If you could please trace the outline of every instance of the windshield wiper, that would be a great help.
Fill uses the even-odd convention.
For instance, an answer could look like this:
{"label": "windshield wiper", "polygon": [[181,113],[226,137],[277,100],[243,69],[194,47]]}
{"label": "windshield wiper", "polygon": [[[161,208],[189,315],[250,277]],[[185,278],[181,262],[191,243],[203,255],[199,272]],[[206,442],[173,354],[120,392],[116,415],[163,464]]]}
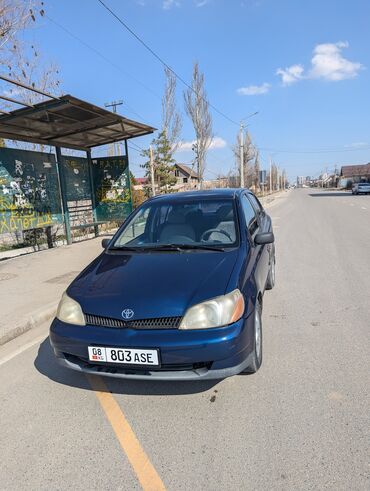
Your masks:
{"label": "windshield wiper", "polygon": [[194,244],[188,243],[190,244],[158,244],[157,246],[153,246],[152,249],[155,250],[157,249],[162,250],[179,250],[177,251],[186,250],[199,250],[220,251],[224,251],[224,248],[220,247]]}
{"label": "windshield wiper", "polygon": [[114,251],[141,251],[146,249],[145,247],[139,246],[113,246],[115,247],[111,247],[107,250]]}
{"label": "windshield wiper", "polygon": [[151,251],[178,251],[180,252],[184,250],[202,250],[222,252],[224,251],[224,248],[215,246],[211,246],[194,244],[180,244],[170,243],[168,244],[156,244],[145,246],[118,246],[109,248],[109,250],[128,251],[138,251],[142,252]]}

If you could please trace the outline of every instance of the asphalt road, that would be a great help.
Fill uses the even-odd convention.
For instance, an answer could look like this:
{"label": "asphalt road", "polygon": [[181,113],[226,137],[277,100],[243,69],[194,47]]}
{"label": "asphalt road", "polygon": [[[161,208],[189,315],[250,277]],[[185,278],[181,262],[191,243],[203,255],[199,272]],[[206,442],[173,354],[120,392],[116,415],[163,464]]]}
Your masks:
{"label": "asphalt road", "polygon": [[159,383],[105,380],[109,392],[95,392],[86,378],[61,368],[55,363],[47,338],[31,346],[45,331],[45,325],[0,349],[0,385],[1,415],[0,490],[83,489],[161,489],[162,484],[168,490],[317,490],[369,490],[369,406],[370,249],[370,196],[354,196],[344,193],[293,190],[286,198],[278,199],[269,210],[275,226],[277,257],[277,283],[275,289],[265,294],[263,315],[264,361],[261,370],[255,375],[233,377],[217,383]]}

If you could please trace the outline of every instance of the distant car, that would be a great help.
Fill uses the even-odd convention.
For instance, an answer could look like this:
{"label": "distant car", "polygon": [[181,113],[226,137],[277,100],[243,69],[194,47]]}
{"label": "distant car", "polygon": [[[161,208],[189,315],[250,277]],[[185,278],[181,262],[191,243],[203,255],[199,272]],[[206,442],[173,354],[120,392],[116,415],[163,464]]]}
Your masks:
{"label": "distant car", "polygon": [[370,183],[357,183],[353,185],[352,189],[352,193],[353,195],[364,194],[370,194]]}
{"label": "distant car", "polygon": [[275,257],[274,238],[271,219],[253,194],[243,189],[208,190],[157,196],[143,203],[126,221],[111,240],[105,239],[102,243],[104,250],[72,283],[63,295],[50,330],[50,339],[56,355],[62,365],[79,371],[115,377],[154,380],[185,380],[218,379],[244,372],[255,373],[262,364],[262,301],[265,290],[273,288],[275,281]]}

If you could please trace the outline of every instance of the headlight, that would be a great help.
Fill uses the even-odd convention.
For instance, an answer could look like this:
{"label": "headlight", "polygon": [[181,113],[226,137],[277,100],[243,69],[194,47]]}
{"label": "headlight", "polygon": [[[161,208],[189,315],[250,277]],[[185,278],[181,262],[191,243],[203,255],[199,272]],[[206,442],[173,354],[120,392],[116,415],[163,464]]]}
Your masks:
{"label": "headlight", "polygon": [[180,325],[180,329],[204,329],[225,326],[237,321],[242,317],[245,307],[244,299],[242,293],[237,289],[227,294],[198,304],[188,309]]}
{"label": "headlight", "polygon": [[66,323],[84,326],[86,323],[80,304],[68,296],[66,292],[64,292],[58,306],[56,317],[61,321]]}

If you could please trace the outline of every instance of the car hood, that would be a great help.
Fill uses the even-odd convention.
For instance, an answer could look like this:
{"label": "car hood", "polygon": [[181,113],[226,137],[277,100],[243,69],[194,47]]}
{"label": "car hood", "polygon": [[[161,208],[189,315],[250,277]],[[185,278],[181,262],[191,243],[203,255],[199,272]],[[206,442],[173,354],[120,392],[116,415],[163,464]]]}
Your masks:
{"label": "car hood", "polygon": [[68,294],[79,302],[85,313],[116,318],[121,318],[123,309],[132,309],[134,313],[133,319],[141,319],[157,317],[183,316],[187,308],[202,301],[224,294],[238,257],[238,248],[223,252],[203,251],[139,253],[130,254],[124,253],[103,253],[84,270],[68,288]]}

